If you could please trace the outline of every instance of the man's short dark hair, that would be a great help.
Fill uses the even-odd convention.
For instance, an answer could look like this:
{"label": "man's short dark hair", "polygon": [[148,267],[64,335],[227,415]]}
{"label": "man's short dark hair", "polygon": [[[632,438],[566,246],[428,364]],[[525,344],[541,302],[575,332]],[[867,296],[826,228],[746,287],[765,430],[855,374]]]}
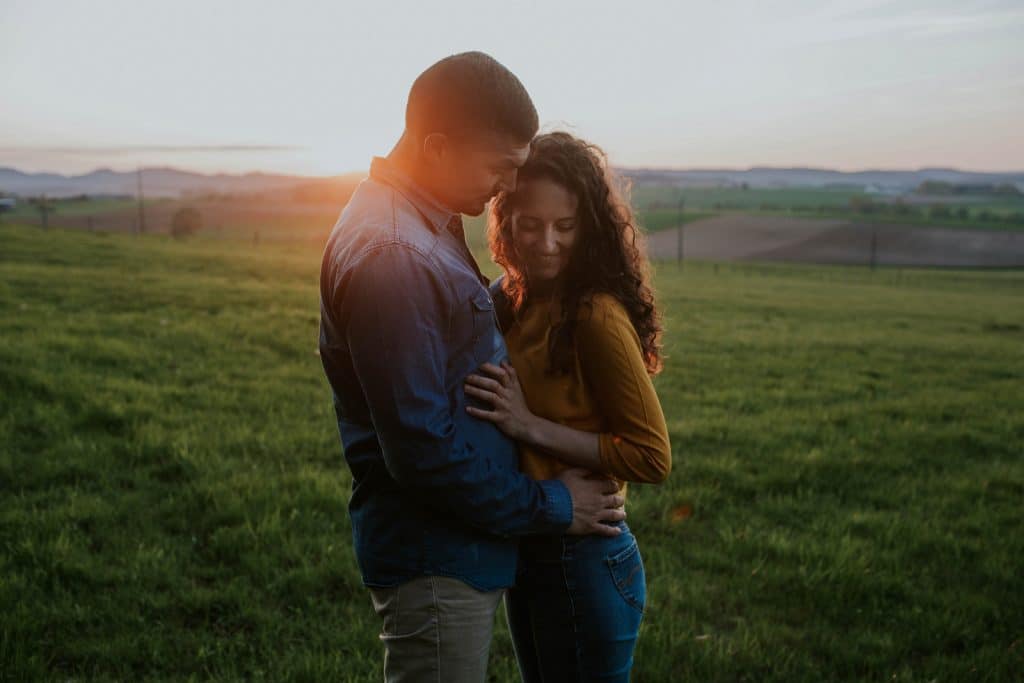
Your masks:
{"label": "man's short dark hair", "polygon": [[530,97],[522,83],[510,70],[484,52],[472,51],[450,56],[439,61],[423,72],[412,85],[407,102],[406,115],[406,129],[422,134],[438,132],[454,136],[462,136],[480,133],[495,133],[507,135],[523,143],[529,142],[539,129],[538,115]]}

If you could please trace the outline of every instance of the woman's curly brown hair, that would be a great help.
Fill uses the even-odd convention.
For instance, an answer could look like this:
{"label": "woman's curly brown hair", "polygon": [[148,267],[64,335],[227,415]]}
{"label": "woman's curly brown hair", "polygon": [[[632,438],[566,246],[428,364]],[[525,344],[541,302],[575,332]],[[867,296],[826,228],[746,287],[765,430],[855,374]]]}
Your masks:
{"label": "woman's curly brown hair", "polygon": [[[569,190],[578,200],[577,225],[580,232],[566,267],[561,303],[564,314],[552,333],[549,351],[549,370],[567,371],[569,365],[578,308],[598,292],[611,295],[623,305],[640,340],[645,365],[649,374],[656,375],[662,368],[660,345],[662,328],[651,287],[643,237],[628,201],[624,200],[618,179],[608,166],[606,155],[599,147],[564,132],[552,132],[536,136],[531,143],[528,159],[518,172],[519,182],[545,177]],[[513,244],[512,221],[517,197],[515,192],[501,192],[493,200],[488,221],[488,240],[494,261],[507,272],[500,288],[514,314],[520,311],[530,296],[527,274],[518,262]]]}

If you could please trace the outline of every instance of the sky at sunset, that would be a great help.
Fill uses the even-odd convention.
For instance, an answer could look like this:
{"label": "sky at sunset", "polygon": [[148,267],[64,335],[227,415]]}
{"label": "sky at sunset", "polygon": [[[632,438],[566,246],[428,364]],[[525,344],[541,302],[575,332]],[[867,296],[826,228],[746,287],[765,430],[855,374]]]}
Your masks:
{"label": "sky at sunset", "polygon": [[1024,170],[1024,1],[938,2],[860,0],[671,2],[483,2],[479,0],[431,2],[204,2],[0,0],[0,165],[33,172],[81,173],[103,166],[125,171],[140,165],[165,165],[207,172],[262,171],[326,175],[366,169],[373,154],[386,154],[402,130],[405,97],[415,76],[440,57],[473,48],[488,52],[515,72],[530,91],[545,129],[567,128],[604,146],[615,165],[678,167],[814,166],[840,169],[946,167],[974,170]]}

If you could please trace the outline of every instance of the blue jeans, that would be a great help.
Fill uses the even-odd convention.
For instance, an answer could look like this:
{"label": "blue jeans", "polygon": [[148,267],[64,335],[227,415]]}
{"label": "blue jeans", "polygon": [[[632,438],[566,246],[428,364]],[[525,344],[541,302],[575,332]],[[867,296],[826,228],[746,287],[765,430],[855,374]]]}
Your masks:
{"label": "blue jeans", "polygon": [[521,674],[525,683],[556,683],[583,681],[624,682],[629,680],[635,646],[646,600],[645,572],[637,541],[623,520],[615,525],[623,530],[618,537],[554,535],[528,537],[521,540],[516,584],[506,592],[506,613]]}

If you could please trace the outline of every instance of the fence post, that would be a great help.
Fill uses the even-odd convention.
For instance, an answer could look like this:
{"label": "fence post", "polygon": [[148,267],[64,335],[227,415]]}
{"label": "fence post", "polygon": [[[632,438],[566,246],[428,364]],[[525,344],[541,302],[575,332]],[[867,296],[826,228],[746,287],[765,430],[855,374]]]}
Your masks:
{"label": "fence post", "polygon": [[870,255],[870,268],[872,272],[876,269],[877,257],[877,226],[872,227]]}
{"label": "fence post", "polygon": [[146,232],[144,201],[142,178],[142,167],[137,167],[137,194],[138,214],[137,233],[140,234]]}
{"label": "fence post", "polygon": [[678,205],[677,245],[677,266],[682,269],[684,254],[684,210],[685,200],[681,198]]}

